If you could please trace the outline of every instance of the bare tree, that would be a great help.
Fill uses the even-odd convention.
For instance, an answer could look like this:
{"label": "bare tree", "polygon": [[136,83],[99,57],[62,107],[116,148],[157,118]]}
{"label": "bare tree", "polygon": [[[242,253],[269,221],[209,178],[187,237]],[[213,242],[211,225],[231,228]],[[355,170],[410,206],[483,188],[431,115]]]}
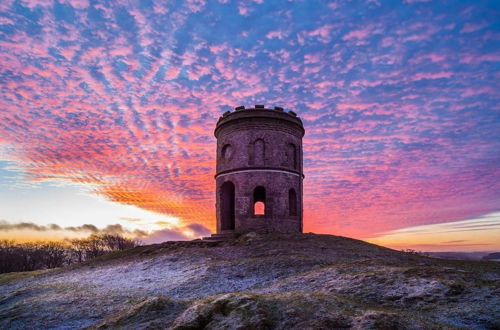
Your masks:
{"label": "bare tree", "polygon": [[62,243],[56,242],[46,242],[48,243],[41,244],[39,248],[42,252],[42,256],[45,268],[53,268],[60,267],[64,266],[68,258],[68,247]]}
{"label": "bare tree", "polygon": [[116,251],[123,250],[135,247],[137,244],[137,242],[131,239],[126,238],[119,235],[116,235],[106,234],[99,237],[103,241],[103,244],[111,251]]}
{"label": "bare tree", "polygon": [[22,271],[29,271],[39,269],[45,269],[59,267],[74,263],[78,263],[98,257],[110,252],[128,249],[138,245],[138,241],[123,237],[119,235],[103,234],[105,235],[92,235],[86,238],[70,240],[64,243],[58,242],[18,243],[8,240],[0,240],[0,273]]}

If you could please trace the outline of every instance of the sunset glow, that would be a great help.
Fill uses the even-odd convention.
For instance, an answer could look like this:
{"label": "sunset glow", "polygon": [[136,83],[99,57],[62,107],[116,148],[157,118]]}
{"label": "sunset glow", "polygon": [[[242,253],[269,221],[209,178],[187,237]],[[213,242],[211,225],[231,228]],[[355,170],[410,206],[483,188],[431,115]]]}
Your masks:
{"label": "sunset glow", "polygon": [[353,237],[396,248],[412,247],[421,250],[500,250],[500,2],[490,1],[275,1],[199,0],[177,1],[1,1],[0,8],[0,237],[21,240],[74,238],[100,230],[115,231],[151,242],[173,239],[190,239],[208,234],[215,229],[215,139],[212,132],[221,113],[240,105],[266,104],[296,111],[304,123],[304,231]]}

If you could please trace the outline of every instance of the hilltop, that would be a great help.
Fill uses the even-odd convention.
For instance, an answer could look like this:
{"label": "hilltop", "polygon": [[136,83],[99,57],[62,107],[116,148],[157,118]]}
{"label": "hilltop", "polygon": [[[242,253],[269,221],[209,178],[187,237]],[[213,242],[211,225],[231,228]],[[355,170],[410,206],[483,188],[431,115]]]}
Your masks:
{"label": "hilltop", "polygon": [[463,261],[435,259],[388,249],[361,241],[338,236],[309,234],[267,235],[249,233],[233,240],[218,242],[195,241],[166,243],[139,247],[105,256],[80,265],[48,271],[0,275],[0,327],[13,329],[40,328],[110,328],[234,329],[311,329],[356,328],[361,329],[500,328],[500,263],[485,261]]}

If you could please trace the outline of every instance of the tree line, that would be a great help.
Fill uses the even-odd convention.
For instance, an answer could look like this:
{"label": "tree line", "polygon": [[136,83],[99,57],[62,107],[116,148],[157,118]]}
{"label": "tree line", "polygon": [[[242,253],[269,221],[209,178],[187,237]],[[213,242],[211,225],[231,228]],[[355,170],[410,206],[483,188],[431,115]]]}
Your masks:
{"label": "tree line", "polygon": [[27,271],[60,267],[76,263],[80,263],[106,254],[111,252],[123,250],[135,247],[140,243],[136,240],[126,238],[119,235],[105,234],[96,235],[95,234],[86,238],[67,240],[63,242],[41,242],[17,243],[11,240],[0,240],[0,273]]}

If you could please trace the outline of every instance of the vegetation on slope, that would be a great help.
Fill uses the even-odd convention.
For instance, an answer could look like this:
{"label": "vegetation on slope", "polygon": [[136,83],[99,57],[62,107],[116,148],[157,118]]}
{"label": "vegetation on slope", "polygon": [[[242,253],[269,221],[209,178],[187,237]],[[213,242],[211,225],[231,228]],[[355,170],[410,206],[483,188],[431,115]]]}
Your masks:
{"label": "vegetation on slope", "polygon": [[18,272],[22,272],[35,270],[56,268],[86,261],[116,251],[126,250],[137,246],[138,242],[132,239],[126,238],[119,235],[109,234],[103,234],[99,235],[93,234],[86,238],[69,240],[62,242],[42,242],[20,243],[8,240],[0,240],[0,273]]}
{"label": "vegetation on slope", "polygon": [[231,241],[223,242],[170,242],[117,252],[71,268],[10,282],[0,287],[0,327],[15,328],[33,327],[110,328],[232,329],[237,328],[274,329],[371,328],[375,329],[472,328],[498,328],[500,311],[500,264],[486,261],[459,261],[435,259],[392,250],[352,239],[327,235],[262,235],[250,233]]}

